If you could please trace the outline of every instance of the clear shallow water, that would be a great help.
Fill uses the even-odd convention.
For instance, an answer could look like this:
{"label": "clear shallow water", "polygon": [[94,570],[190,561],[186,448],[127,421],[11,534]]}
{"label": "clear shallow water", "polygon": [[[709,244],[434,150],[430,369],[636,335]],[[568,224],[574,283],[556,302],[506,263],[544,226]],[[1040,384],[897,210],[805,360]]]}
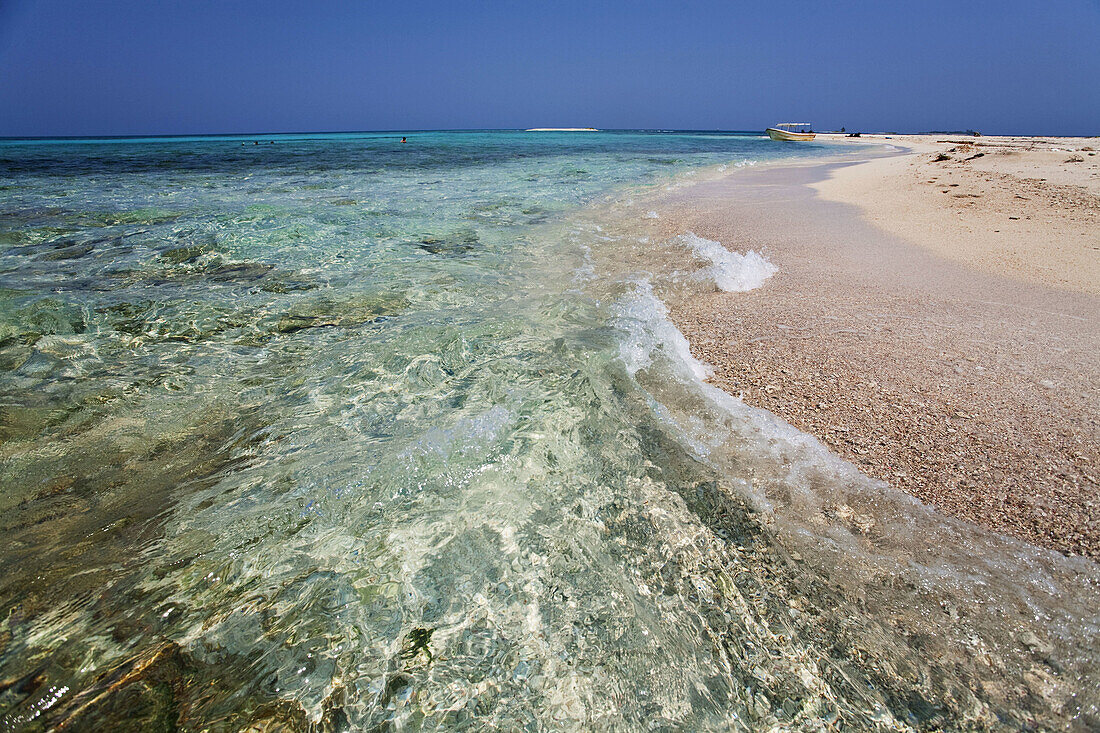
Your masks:
{"label": "clear shallow water", "polygon": [[911,729],[1090,725],[1096,722],[1096,570],[952,523],[860,476],[803,435],[705,385],[663,303],[696,288],[758,288],[775,270],[757,253],[732,254],[687,232],[661,243],[647,239],[662,189],[690,183],[703,168],[836,153],[825,146],[779,146],[751,136],[662,133],[422,133],[403,146],[393,134],[0,144],[0,470],[3,543],[0,709],[6,729],[180,726],[184,729],[638,729]]}

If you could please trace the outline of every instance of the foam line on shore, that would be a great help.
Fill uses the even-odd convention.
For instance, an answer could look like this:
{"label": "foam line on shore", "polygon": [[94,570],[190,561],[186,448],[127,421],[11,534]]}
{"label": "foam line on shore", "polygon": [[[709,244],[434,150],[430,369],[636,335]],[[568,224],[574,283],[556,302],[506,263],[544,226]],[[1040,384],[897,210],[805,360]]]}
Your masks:
{"label": "foam line on shore", "polygon": [[678,236],[676,242],[688,248],[698,257],[710,263],[709,266],[695,275],[695,279],[712,279],[720,290],[728,292],[744,292],[758,288],[777,271],[776,266],[754,250],[750,250],[743,254],[731,251],[718,242],[701,237],[691,232]]}

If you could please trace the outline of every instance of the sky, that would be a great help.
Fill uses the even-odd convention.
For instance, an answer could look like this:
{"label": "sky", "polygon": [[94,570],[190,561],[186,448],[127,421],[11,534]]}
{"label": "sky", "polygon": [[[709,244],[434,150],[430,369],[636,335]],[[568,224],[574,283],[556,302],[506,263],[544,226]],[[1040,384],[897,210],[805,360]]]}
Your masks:
{"label": "sky", "polygon": [[253,132],[515,128],[552,126],[758,130],[780,121],[811,121],[816,129],[909,132],[976,129],[987,134],[1100,135],[1100,0],[986,0],[913,2],[684,0],[680,1],[516,0],[512,2],[276,0],[0,0],[0,136],[124,135]]}

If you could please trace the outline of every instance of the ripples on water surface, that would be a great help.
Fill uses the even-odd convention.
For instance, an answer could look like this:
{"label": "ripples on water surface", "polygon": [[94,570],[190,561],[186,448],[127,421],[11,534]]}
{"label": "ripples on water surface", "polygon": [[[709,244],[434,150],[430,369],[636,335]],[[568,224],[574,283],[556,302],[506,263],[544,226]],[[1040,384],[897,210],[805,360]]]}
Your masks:
{"label": "ripples on water surface", "polygon": [[758,286],[773,270],[758,254],[728,257],[693,234],[649,244],[645,228],[660,191],[722,166],[831,153],[825,146],[778,147],[753,136],[691,134],[424,133],[404,145],[386,135],[75,142],[0,143],[0,559],[0,711],[5,729],[272,730],[446,729],[921,729],[1097,726],[1096,569],[941,518],[859,475],[807,437],[707,386],[663,303],[699,288]]}

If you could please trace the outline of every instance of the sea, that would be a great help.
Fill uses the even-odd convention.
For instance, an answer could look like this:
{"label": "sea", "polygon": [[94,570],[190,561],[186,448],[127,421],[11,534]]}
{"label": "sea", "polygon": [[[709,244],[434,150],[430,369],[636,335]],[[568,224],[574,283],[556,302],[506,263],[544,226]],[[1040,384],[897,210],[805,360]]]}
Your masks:
{"label": "sea", "polygon": [[758,133],[678,131],[445,131],[145,138],[0,140],[0,726],[4,731],[87,730],[301,731],[416,730],[940,730],[1095,729],[1100,726],[1100,574],[1093,563],[1033,547],[948,518],[864,475],[779,419],[713,387],[669,314],[677,299],[718,289],[736,296],[782,277],[763,245],[737,247],[680,230],[658,234],[663,196],[744,167],[835,160],[847,153],[838,143],[779,144]]}

